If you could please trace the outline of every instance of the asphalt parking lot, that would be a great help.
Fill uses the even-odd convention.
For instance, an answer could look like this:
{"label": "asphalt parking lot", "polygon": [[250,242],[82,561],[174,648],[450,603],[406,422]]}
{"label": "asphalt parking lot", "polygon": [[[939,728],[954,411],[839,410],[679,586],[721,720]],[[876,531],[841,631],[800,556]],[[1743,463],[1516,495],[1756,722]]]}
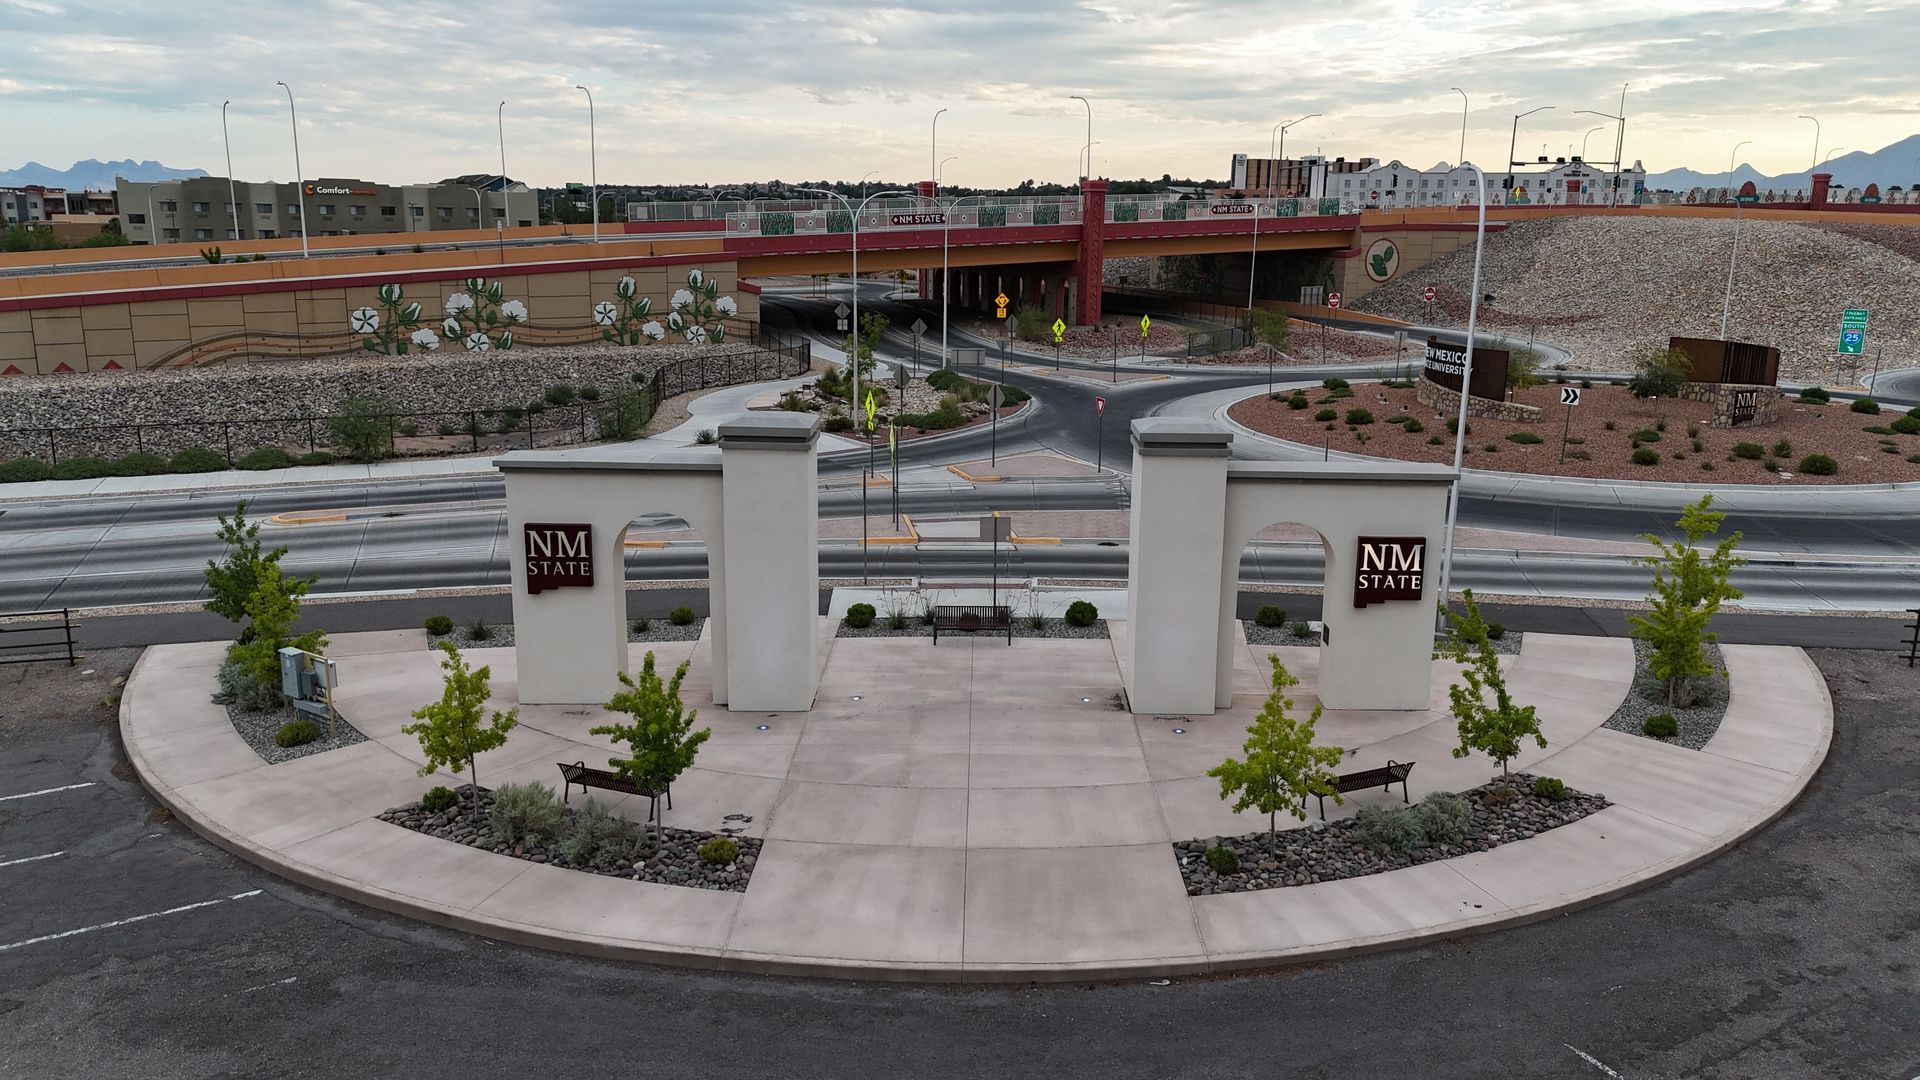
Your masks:
{"label": "asphalt parking lot", "polygon": [[1886,653],[1815,651],[1839,708],[1833,754],[1806,794],[1779,822],[1713,863],[1639,894],[1521,929],[1339,962],[1242,977],[1034,989],[877,986],[705,974],[590,961],[495,943],[363,910],[269,877],[200,840],[147,800],[121,758],[108,695],[135,652],[111,649],[81,664],[0,668],[0,1077],[511,1076],[629,1072],[678,1077],[1138,1076],[1275,1077],[1906,1078],[1920,1075],[1920,904],[1920,675]]}

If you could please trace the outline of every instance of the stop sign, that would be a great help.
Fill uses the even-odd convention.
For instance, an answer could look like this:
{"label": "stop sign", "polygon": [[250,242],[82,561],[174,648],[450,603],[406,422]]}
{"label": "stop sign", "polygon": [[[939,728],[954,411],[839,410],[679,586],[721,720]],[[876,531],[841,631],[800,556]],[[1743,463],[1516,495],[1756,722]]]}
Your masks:
{"label": "stop sign", "polygon": [[1328,294],[1327,302],[1327,306],[1333,309],[1339,309],[1341,302],[1341,295],[1336,292]]}
{"label": "stop sign", "polygon": [[1424,301],[1429,302],[1435,301],[1436,291],[1433,286],[1427,286],[1423,291]]}

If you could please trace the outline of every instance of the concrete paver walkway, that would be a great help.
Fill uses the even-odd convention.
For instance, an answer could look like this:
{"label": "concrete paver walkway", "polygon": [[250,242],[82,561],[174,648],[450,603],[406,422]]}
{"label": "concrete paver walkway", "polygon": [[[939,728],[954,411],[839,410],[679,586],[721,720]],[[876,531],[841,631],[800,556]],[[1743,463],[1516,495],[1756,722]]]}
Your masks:
{"label": "concrete paver walkway", "polygon": [[[1301,716],[1315,705],[1316,649],[1241,646],[1234,709],[1206,717],[1133,717],[1109,705],[1120,684],[1114,642],[1101,640],[831,639],[815,709],[805,714],[733,714],[712,705],[706,641],[655,645],[662,664],[693,663],[683,694],[714,734],[676,790],[670,825],[717,830],[725,814],[744,813],[765,845],[745,893],[720,893],[600,877],[475,850],[377,821],[379,812],[419,797],[418,744],[398,731],[409,711],[438,694],[437,660],[417,632],[340,637],[341,707],[370,741],[275,766],[262,763],[208,698],[223,645],[156,646],[145,654],[122,699],[122,735],[144,782],[177,814],[211,839],[294,880],[374,906],[503,939],[592,954],[761,971],[895,979],[1010,980],[1140,976],[1233,969],[1373,949],[1530,920],[1642,886],[1714,855],[1784,811],[1823,760],[1833,727],[1830,701],[1814,666],[1795,648],[1724,646],[1733,689],[1726,722],[1702,752],[1600,728],[1631,685],[1629,641],[1531,634],[1508,668],[1516,698],[1538,706],[1550,747],[1529,750],[1514,764],[1605,795],[1616,805],[1573,824],[1489,851],[1363,878],[1249,893],[1187,897],[1170,841],[1262,830],[1263,816],[1231,813],[1206,770],[1240,749],[1245,726],[1265,698],[1266,655],[1276,653],[1303,682],[1293,693]],[[1494,770],[1484,758],[1453,759],[1453,723],[1443,710],[1451,670],[1443,663],[1426,713],[1327,713],[1320,738],[1353,749],[1349,768],[1413,759],[1413,795],[1478,785]],[[480,781],[556,780],[556,761],[604,760],[613,748],[587,733],[602,713],[584,707],[526,706],[509,744],[480,758]],[[480,649],[469,658],[492,665],[496,706],[514,703],[514,651]],[[1330,815],[1399,797],[1368,791]],[[611,807],[643,818],[645,801],[618,796]]]}

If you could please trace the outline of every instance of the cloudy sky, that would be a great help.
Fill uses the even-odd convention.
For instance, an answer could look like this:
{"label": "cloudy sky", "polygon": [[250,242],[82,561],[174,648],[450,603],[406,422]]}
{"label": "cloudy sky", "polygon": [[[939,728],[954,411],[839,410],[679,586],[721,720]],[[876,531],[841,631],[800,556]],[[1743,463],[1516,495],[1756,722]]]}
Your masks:
{"label": "cloudy sky", "polygon": [[[1626,153],[1656,171],[1681,165],[1721,171],[1735,142],[1753,139],[1740,157],[1769,173],[1807,168],[1815,149],[1810,113],[1822,121],[1821,149],[1872,150],[1920,131],[1920,83],[1912,75],[1920,18],[1916,0],[1337,0],[1313,4],[1248,0],[524,0],[194,0],[0,0],[0,167],[131,157],[224,173],[219,106],[228,98],[234,172],[245,180],[293,178],[284,79],[298,96],[301,157],[308,175],[411,182],[497,169],[496,104],[504,98],[508,173],[541,185],[588,178],[587,100],[574,84],[591,87],[597,111],[599,177],[604,181],[738,182],[765,177],[911,180],[929,175],[929,119],[943,106],[938,142],[950,183],[992,185],[1075,177],[1087,120],[1076,93],[1092,99],[1095,171],[1106,176],[1225,176],[1232,153],[1266,154],[1273,123],[1320,112],[1288,135],[1287,151],[1403,159],[1419,166],[1458,156],[1463,88],[1468,92],[1467,157],[1491,166],[1504,157],[1514,113],[1554,105],[1520,122],[1521,155],[1569,153],[1600,120],[1574,110],[1614,111],[1628,82]],[[1612,144],[1608,130],[1592,135],[1591,158]]]}

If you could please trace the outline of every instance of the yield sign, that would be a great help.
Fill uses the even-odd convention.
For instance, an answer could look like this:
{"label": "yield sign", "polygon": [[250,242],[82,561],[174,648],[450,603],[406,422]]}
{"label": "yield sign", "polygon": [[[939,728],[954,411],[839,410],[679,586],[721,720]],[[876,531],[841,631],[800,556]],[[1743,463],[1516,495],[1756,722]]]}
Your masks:
{"label": "yield sign", "polygon": [[1095,396],[1096,410],[1097,416],[1103,416],[1104,412],[1104,408],[1106,403],[1104,397]]}

